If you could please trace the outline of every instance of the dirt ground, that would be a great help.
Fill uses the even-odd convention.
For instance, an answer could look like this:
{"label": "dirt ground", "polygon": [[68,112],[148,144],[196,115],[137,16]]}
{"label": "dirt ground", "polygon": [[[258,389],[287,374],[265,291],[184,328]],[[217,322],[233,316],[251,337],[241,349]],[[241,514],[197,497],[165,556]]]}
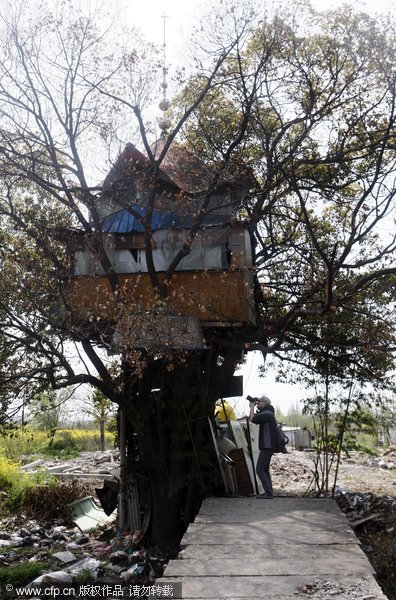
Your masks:
{"label": "dirt ground", "polygon": [[[374,458],[367,455],[353,453],[348,457],[342,458],[338,474],[337,487],[353,492],[368,493],[370,492],[380,496],[385,495],[396,497],[396,446],[387,450],[379,457]],[[274,454],[271,464],[274,488],[279,495],[302,495],[306,493],[310,493],[314,490],[313,481],[314,462],[316,456],[316,452],[303,452],[294,450],[286,454]]]}
{"label": "dirt ground", "polygon": [[[363,549],[377,573],[377,581],[390,600],[396,600],[396,446],[384,451],[381,456],[374,459],[370,456],[354,455],[343,458],[339,470],[335,498],[340,507],[344,511],[361,543]],[[275,495],[295,495],[314,494],[315,490],[313,479],[315,453],[294,451],[287,454],[275,454],[272,460],[272,473]]]}

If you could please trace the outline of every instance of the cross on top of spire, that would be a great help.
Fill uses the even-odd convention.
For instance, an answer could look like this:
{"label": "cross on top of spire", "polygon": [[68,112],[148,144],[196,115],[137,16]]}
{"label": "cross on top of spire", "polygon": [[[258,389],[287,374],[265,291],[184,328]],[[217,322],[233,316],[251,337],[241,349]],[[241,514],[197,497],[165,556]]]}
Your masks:
{"label": "cross on top of spire", "polygon": [[[163,20],[163,65],[162,69],[163,75],[161,87],[163,92],[163,97],[159,105],[160,110],[164,113],[169,109],[170,103],[167,97],[167,86],[168,88],[167,79],[166,50],[166,21],[169,17],[164,13],[161,17]],[[166,135],[169,128],[171,124],[169,117],[168,118],[165,113],[159,122],[159,126],[162,131],[162,135]]]}

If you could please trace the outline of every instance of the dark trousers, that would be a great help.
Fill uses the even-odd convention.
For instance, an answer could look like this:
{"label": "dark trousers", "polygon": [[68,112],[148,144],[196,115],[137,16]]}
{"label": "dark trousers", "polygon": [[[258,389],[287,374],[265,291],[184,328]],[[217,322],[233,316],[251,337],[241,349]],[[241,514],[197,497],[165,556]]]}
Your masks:
{"label": "dark trousers", "polygon": [[264,492],[270,495],[273,495],[273,491],[271,478],[270,471],[270,461],[274,451],[265,449],[260,451],[259,458],[258,457],[256,468],[256,472],[264,488]]}

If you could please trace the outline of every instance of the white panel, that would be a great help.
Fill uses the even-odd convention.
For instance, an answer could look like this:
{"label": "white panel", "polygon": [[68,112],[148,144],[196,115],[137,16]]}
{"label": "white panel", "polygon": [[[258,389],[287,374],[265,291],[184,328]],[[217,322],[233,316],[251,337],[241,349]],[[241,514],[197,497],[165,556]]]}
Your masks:
{"label": "white panel", "polygon": [[[176,270],[189,270],[222,269],[222,246],[225,242],[225,230],[212,232],[199,231],[192,244],[189,254],[182,259]],[[166,230],[161,230],[154,233],[154,238],[156,242],[156,248],[153,253],[157,270],[163,271],[167,269],[181,247],[188,234],[188,231]]]}
{"label": "white panel", "polygon": [[[258,445],[259,435],[259,425],[251,422],[249,422],[249,426],[251,445],[254,464],[254,468],[256,468],[257,462],[259,455],[259,449]],[[256,474],[256,480],[259,492],[259,493],[263,493],[264,491],[262,484],[260,480]]]}
{"label": "white panel", "polygon": [[139,271],[138,266],[132,254],[129,250],[116,250],[114,254],[114,262],[115,260],[114,268],[117,273],[134,273]]}
{"label": "white panel", "polygon": [[[250,240],[247,230],[243,226],[231,227],[226,226],[222,228],[204,229],[198,232],[191,246],[189,254],[184,257],[178,265],[177,270],[182,271],[189,270],[194,271],[227,269],[226,252],[228,243],[237,265],[250,267],[252,262]],[[154,243],[153,258],[155,269],[159,272],[166,272],[189,234],[186,230],[163,229],[153,232]],[[128,249],[114,250],[114,236],[108,235],[104,240],[106,253],[117,273],[126,273],[147,272],[147,264],[145,250],[137,250],[137,259]],[[104,273],[98,258],[88,250],[75,252],[75,275],[88,276],[93,273],[100,274]]]}
{"label": "white panel", "polygon": [[75,262],[74,269],[74,275],[79,276],[90,276],[89,262],[90,264],[90,256],[88,250],[78,251],[74,252],[74,258]]}

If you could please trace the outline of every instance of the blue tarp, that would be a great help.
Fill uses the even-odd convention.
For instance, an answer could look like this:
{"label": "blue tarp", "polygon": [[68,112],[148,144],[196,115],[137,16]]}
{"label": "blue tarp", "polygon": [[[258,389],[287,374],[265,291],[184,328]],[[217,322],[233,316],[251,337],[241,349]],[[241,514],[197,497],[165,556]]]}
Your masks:
{"label": "blue tarp", "polygon": [[[145,231],[141,221],[144,217],[147,209],[132,204],[131,210],[125,209],[112,214],[105,218],[102,225],[102,231],[110,233],[127,233],[132,231],[142,233]],[[153,209],[151,228],[155,230],[174,227],[175,228],[183,228],[191,226],[191,219],[182,216],[172,212],[165,212],[158,209]],[[137,214],[141,215],[141,218],[136,217]]]}

